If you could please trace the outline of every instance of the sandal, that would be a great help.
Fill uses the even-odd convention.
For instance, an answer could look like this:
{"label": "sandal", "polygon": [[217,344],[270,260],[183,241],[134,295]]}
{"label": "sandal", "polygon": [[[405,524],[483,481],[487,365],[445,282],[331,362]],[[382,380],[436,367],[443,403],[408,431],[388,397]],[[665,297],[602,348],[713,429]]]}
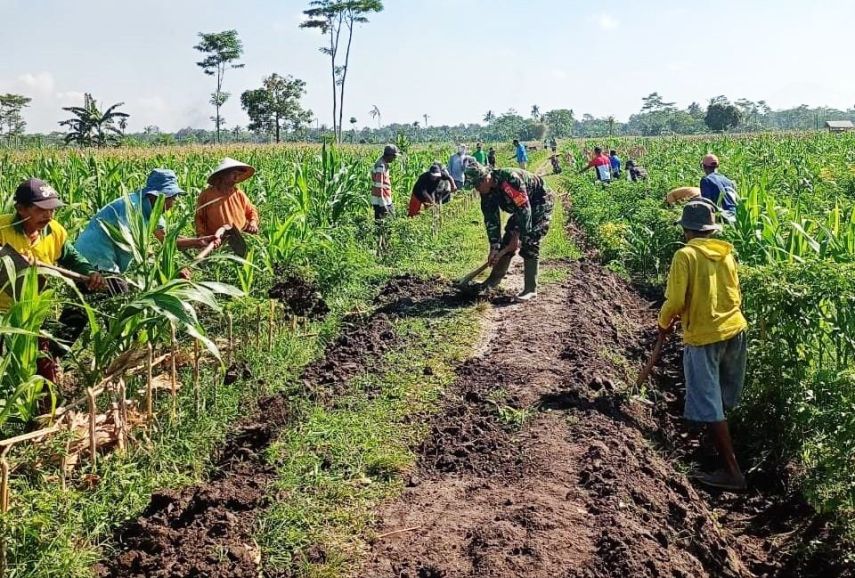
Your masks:
{"label": "sandal", "polygon": [[735,492],[747,490],[747,485],[744,476],[734,477],[722,469],[711,472],[698,472],[691,477],[703,485],[715,488]]}

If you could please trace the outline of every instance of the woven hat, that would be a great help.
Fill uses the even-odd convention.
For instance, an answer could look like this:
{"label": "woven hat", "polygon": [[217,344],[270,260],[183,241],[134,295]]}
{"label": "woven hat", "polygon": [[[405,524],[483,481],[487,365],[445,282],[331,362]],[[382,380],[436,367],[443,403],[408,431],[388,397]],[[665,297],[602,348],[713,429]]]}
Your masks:
{"label": "woven hat", "polygon": [[715,222],[715,206],[704,200],[699,200],[695,201],[691,201],[684,206],[681,219],[677,223],[685,229],[698,232],[703,232],[720,231],[722,226]]}
{"label": "woven hat", "polygon": [[255,169],[249,165],[228,157],[226,157],[221,162],[208,177],[208,183],[212,185],[212,181],[217,174],[234,169],[241,169],[241,174],[237,181],[238,183],[246,180],[253,176],[255,172]]}
{"label": "woven hat", "polygon": [[691,200],[701,196],[700,188],[696,187],[680,187],[672,190],[668,193],[665,200],[669,205],[673,205],[679,202]]}

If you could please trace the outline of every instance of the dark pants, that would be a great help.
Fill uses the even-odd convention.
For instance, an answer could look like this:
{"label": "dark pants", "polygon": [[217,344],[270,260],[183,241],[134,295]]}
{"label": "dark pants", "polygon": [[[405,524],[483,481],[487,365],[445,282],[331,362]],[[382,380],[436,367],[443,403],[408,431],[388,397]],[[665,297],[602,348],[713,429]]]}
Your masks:
{"label": "dark pants", "polygon": [[[554,205],[554,199],[551,191],[547,191],[543,202],[532,207],[531,224],[530,234],[521,239],[520,254],[524,259],[539,258],[540,244],[542,239],[548,233],[551,222]],[[513,235],[520,230],[516,215],[512,215],[505,226],[505,232],[502,241],[502,247],[508,246]]]}
{"label": "dark pants", "polygon": [[373,205],[374,217],[376,221],[379,221],[394,215],[394,210],[392,205],[385,206]]}
{"label": "dark pants", "polygon": [[[73,305],[66,305],[63,309],[59,318],[59,326],[54,335],[57,340],[69,348],[74,344],[88,325],[88,317],[81,307]],[[77,288],[90,304],[94,304],[111,297],[129,292],[129,285],[124,279],[116,277],[109,277],[105,275],[107,290],[99,292],[90,291],[85,285],[78,283]],[[50,342],[50,354],[55,359],[61,359],[67,351],[55,342]]]}

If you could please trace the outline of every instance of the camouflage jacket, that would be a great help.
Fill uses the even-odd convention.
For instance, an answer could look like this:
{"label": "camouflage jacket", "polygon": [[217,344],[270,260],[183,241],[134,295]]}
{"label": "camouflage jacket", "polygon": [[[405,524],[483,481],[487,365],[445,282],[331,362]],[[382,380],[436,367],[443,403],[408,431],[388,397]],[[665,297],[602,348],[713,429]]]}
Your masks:
{"label": "camouflage jacket", "polygon": [[525,170],[513,168],[514,169],[496,169],[492,170],[493,184],[489,193],[481,196],[481,206],[488,237],[491,247],[498,248],[501,243],[501,210],[516,215],[519,226],[521,240],[525,239],[531,230],[532,224],[532,209],[548,202],[548,191],[541,177]]}

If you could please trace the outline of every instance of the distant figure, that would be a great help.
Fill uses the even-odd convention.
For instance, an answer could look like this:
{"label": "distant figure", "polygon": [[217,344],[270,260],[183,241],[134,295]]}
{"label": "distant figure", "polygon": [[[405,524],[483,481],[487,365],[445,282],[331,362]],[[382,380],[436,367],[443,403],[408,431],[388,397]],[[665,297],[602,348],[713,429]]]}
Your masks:
{"label": "distant figure", "polygon": [[527,152],[525,146],[518,141],[520,140],[514,139],[513,144],[515,148],[515,152],[516,160],[518,164],[519,168],[526,170],[528,161]]}
{"label": "distant figure", "polygon": [[642,166],[638,165],[632,160],[628,160],[626,165],[631,181],[634,182],[647,179],[648,175],[647,171]]}
{"label": "distant figure", "polygon": [[550,141],[550,148],[552,153],[556,153],[557,151],[557,142],[556,140],[553,136]]}
{"label": "distant figure", "polygon": [[372,170],[372,182],[371,203],[373,207],[375,220],[379,221],[394,214],[391,183],[389,172],[389,165],[397,158],[399,151],[395,145],[387,145],[384,149],[383,155],[375,163]]}
{"label": "distant figure", "polygon": [[465,176],[464,171],[466,167],[467,149],[466,145],[459,145],[457,150],[449,159],[447,166],[447,170],[454,181],[456,188],[461,189],[464,187],[465,181]]}
{"label": "distant figure", "polygon": [[423,205],[443,204],[450,201],[452,193],[457,189],[450,174],[436,161],[426,172],[419,176],[413,188],[408,210],[408,217],[417,216],[421,211]]}
{"label": "distant figure", "polygon": [[603,153],[602,147],[595,147],[594,152],[594,157],[590,160],[586,166],[579,171],[580,174],[585,172],[594,166],[599,181],[603,183],[609,183],[611,180],[611,162],[609,157]]}
{"label": "distant figure", "polygon": [[700,182],[701,195],[721,208],[726,219],[732,221],[735,216],[736,208],[739,199],[735,184],[728,178],[718,172],[719,160],[714,154],[706,154],[701,162],[705,175]]}
{"label": "distant figure", "polygon": [[621,160],[618,156],[616,150],[610,150],[609,154],[611,173],[613,178],[619,179],[621,175]]}
{"label": "distant figure", "polygon": [[481,141],[476,144],[476,148],[472,155],[476,162],[482,165],[486,165],[488,162],[488,156],[487,152],[483,150]]}
{"label": "distant figure", "polygon": [[559,159],[557,154],[552,154],[550,158],[551,163],[553,171],[553,174],[561,174],[562,170]]}
{"label": "distant figure", "polygon": [[492,168],[496,168],[497,162],[496,156],[496,152],[494,147],[490,147],[488,151],[487,158],[487,164]]}

